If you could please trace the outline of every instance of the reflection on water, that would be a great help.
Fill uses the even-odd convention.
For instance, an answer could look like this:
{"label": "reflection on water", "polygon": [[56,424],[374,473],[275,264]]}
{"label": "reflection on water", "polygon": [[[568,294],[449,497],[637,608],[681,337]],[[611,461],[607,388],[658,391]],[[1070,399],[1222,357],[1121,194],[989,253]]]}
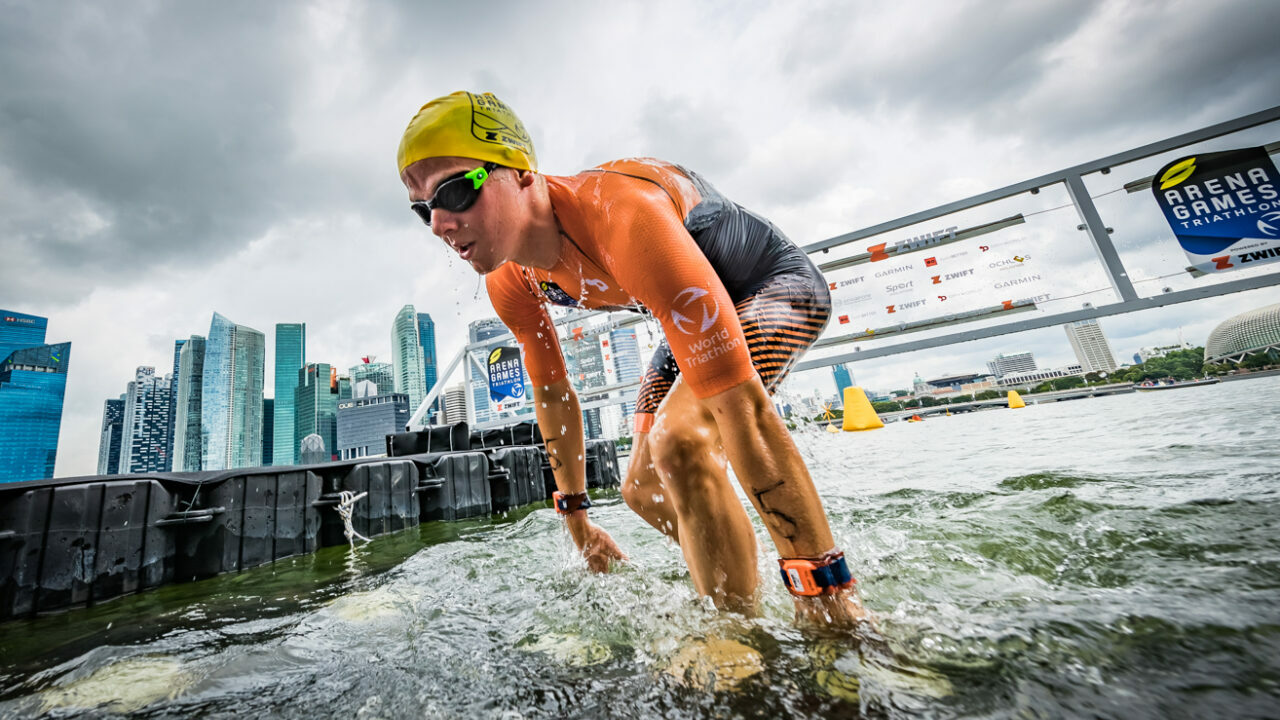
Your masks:
{"label": "reflection on water", "polygon": [[607,577],[587,574],[551,510],[525,510],[490,520],[425,526],[348,550],[341,546],[235,575],[166,588],[94,607],[0,626],[0,716],[71,715],[85,709],[145,715],[427,717],[577,717],[1120,716],[1127,717],[1274,716],[1280,690],[1280,509],[1273,429],[1280,426],[1280,378],[945,417],[860,434],[797,433],[878,628],[853,636],[799,628],[792,622],[790,600],[774,578],[772,549],[761,553],[762,615],[753,619],[718,613],[693,593],[678,550],[627,510],[616,496],[604,498],[593,512],[633,558],[630,565]]}

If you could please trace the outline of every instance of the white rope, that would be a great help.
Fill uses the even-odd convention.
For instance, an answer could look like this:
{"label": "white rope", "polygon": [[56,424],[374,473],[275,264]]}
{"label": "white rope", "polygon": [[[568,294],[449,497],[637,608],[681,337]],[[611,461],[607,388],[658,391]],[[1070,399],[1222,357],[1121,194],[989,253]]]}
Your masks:
{"label": "white rope", "polygon": [[344,525],[344,533],[351,547],[354,548],[354,538],[358,538],[369,543],[370,539],[361,535],[354,530],[351,519],[352,511],[355,502],[365,497],[369,493],[363,492],[356,496],[352,491],[340,491],[340,501],[337,506],[337,510]]}

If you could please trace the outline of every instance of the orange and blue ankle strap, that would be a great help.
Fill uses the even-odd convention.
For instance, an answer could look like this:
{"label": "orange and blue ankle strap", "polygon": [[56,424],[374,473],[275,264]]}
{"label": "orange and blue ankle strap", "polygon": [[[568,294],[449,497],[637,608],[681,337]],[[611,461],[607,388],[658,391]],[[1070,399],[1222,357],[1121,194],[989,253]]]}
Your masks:
{"label": "orange and blue ankle strap", "polygon": [[558,514],[563,516],[567,516],[578,510],[584,510],[592,506],[591,502],[586,492],[567,494],[557,491],[553,493],[554,505]]}
{"label": "orange and blue ankle strap", "polygon": [[784,584],[790,593],[797,596],[810,597],[825,595],[832,595],[851,587],[856,583],[849,570],[842,551],[833,549],[816,560],[808,558],[783,558],[778,560]]}

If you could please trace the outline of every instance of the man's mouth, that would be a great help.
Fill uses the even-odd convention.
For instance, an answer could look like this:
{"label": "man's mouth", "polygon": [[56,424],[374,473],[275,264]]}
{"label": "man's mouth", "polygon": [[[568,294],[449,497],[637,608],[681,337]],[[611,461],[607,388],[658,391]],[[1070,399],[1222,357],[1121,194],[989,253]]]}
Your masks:
{"label": "man's mouth", "polygon": [[474,252],[474,243],[467,244],[456,247],[456,251],[459,257],[465,261],[470,259]]}

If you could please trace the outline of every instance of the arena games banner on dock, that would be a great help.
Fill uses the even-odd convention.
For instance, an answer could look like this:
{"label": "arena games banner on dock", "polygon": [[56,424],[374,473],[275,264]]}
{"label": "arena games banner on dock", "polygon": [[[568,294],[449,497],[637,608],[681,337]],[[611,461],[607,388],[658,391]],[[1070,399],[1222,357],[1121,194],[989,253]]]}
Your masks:
{"label": "arena games banner on dock", "polygon": [[1173,160],[1156,173],[1152,186],[1153,193],[1170,226],[1194,268],[1207,274],[1280,261],[1280,189],[1276,167],[1264,148],[1256,147],[1220,152],[1205,153]]}
{"label": "arena games banner on dock", "polygon": [[508,412],[522,408],[526,401],[524,375],[520,353],[517,347],[500,346],[492,350],[488,359],[488,372],[491,406],[495,412]]}

